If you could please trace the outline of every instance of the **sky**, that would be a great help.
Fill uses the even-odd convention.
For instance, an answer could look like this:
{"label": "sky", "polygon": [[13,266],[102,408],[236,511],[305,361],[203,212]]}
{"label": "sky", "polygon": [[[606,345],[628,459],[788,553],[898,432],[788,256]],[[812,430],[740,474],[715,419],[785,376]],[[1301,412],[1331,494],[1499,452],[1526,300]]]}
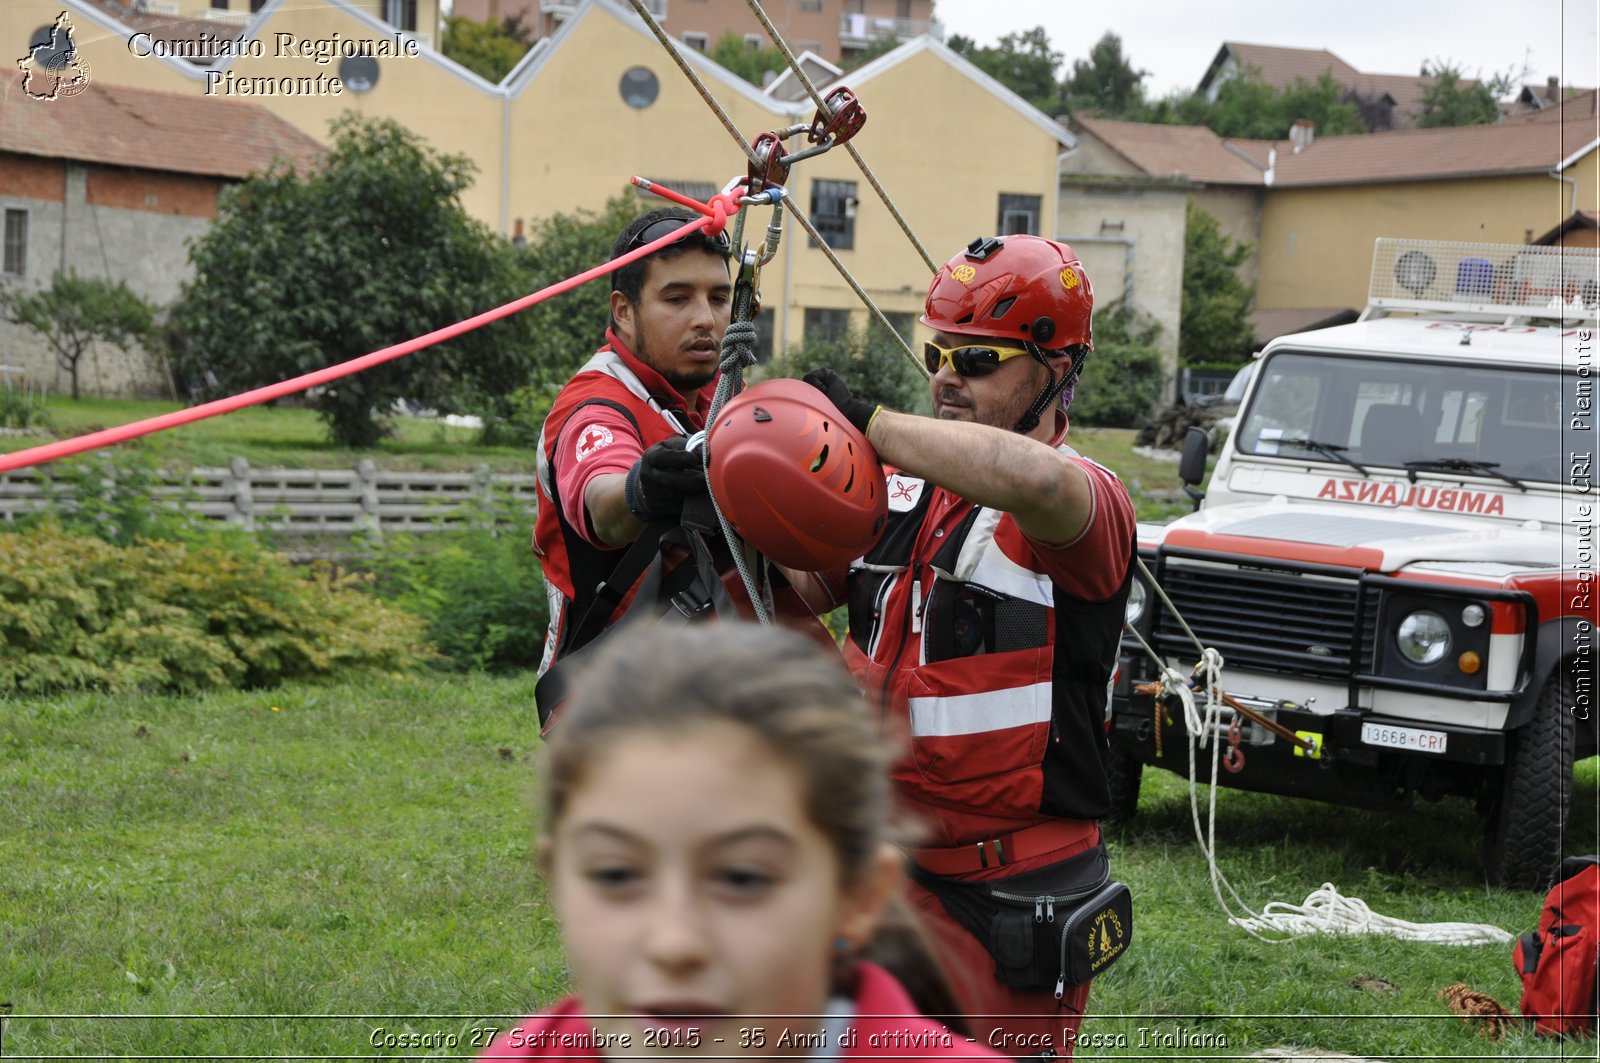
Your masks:
{"label": "sky", "polygon": [[1548,76],[1562,76],[1563,84],[1592,89],[1600,79],[1600,11],[1593,0],[1391,0],[1375,3],[1309,3],[1302,0],[1121,0],[1101,5],[1059,0],[935,0],[935,15],[949,35],[961,34],[987,46],[1007,33],[1044,25],[1054,49],[1066,55],[1063,74],[1109,29],[1122,39],[1124,53],[1136,67],[1150,72],[1145,82],[1148,97],[1159,98],[1174,90],[1195,88],[1223,41],[1326,49],[1365,73],[1409,74],[1418,72],[1424,60],[1448,60],[1469,76],[1489,77],[1511,69],[1520,82],[1543,84]]}

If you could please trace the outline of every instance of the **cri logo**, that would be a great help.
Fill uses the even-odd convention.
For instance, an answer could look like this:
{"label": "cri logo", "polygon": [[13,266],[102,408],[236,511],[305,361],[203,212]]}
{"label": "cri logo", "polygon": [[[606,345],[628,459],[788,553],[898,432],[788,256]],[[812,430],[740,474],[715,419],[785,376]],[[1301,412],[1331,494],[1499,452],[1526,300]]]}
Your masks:
{"label": "cri logo", "polygon": [[1064,289],[1071,290],[1079,286],[1080,280],[1075,270],[1068,268],[1064,268],[1060,274],[1060,279]]}
{"label": "cri logo", "polygon": [[963,264],[952,269],[951,274],[952,278],[963,284],[968,284],[975,278],[976,272],[975,267],[968,264]]}

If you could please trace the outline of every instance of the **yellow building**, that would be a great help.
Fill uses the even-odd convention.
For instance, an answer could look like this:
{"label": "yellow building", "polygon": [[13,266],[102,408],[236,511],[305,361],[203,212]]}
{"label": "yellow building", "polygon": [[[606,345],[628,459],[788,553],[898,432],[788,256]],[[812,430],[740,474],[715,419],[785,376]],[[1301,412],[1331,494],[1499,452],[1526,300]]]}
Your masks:
{"label": "yellow building", "polygon": [[[396,10],[391,0],[266,0],[245,25],[191,18],[186,39],[168,22],[165,35],[109,15],[121,0],[10,0],[0,15],[0,38],[26,42],[65,9],[73,21],[78,53],[95,81],[253,101],[325,143],[331,119],[346,109],[399,120],[439,151],[465,155],[477,165],[477,181],[462,197],[468,211],[508,237],[519,220],[602,206],[635,174],[708,192],[747,171],[745,156],[642,20],[621,0],[586,0],[498,84],[491,84],[438,53],[420,35],[401,31],[382,16]],[[1003,231],[1056,232],[1056,158],[1074,143],[1071,134],[939,42],[922,36],[844,77],[869,112],[866,127],[853,142],[937,263],[975,237]],[[848,155],[841,150],[796,164],[789,185],[793,204],[814,219],[859,282],[907,334],[932,275]],[[793,223],[779,257],[763,274],[764,297],[776,349],[799,341],[808,328],[830,333],[866,317],[848,287]],[[745,139],[813,119],[814,105],[762,92],[679,41],[674,50],[705,83]],[[940,150],[952,130],[971,140],[972,150]],[[182,16],[204,11],[207,0],[174,0]],[[419,16],[435,17],[437,0],[420,0]]]}
{"label": "yellow building", "polygon": [[1591,115],[1567,121],[1515,121],[1494,125],[1320,138],[1296,153],[1289,145],[1275,153],[1266,175],[1269,185],[1261,216],[1258,307],[1265,308],[1364,306],[1376,237],[1526,243],[1582,208],[1592,209],[1600,200],[1600,134]]}

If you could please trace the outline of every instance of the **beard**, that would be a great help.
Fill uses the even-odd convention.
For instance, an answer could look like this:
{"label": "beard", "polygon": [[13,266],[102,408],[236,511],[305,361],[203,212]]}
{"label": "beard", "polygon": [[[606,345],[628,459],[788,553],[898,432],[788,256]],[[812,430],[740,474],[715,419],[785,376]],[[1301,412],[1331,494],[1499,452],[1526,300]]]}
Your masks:
{"label": "beard", "polygon": [[705,366],[694,366],[682,368],[662,368],[662,363],[655,358],[651,347],[642,335],[635,338],[636,346],[633,351],[634,355],[657,371],[670,386],[679,391],[695,390],[704,387],[715,379],[720,367],[715,363]]}

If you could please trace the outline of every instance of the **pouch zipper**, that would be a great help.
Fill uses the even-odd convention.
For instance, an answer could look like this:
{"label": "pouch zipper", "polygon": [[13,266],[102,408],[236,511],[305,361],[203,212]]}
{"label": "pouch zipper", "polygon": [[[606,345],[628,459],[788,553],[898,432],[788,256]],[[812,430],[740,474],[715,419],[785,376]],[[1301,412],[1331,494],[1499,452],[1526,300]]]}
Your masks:
{"label": "pouch zipper", "polygon": [[[1104,879],[1097,884],[1082,890],[1060,895],[1029,896],[995,891],[989,895],[996,899],[1023,903],[1032,902],[1035,910],[1035,923],[1054,922],[1056,900],[1067,901],[1092,896],[1102,891],[1110,881],[1109,871]],[[1066,927],[1059,936],[1058,977],[1054,992],[1055,999],[1060,1002],[1064,997],[1068,942],[1066,936]]]}

